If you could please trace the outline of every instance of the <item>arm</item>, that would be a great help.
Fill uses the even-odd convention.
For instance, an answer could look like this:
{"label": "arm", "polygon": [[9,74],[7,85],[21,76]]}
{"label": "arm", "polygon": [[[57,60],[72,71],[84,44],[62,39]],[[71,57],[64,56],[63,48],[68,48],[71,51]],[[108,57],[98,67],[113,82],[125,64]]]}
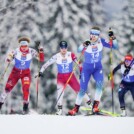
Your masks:
{"label": "arm", "polygon": [[120,64],[116,66],[113,70],[113,75],[120,69],[121,69],[122,62],[121,64],[120,62]]}
{"label": "arm", "polygon": [[40,62],[44,62],[44,52],[42,47],[39,48],[39,53],[35,50],[31,48],[31,52],[33,58],[34,57],[40,61]]}
{"label": "arm", "polygon": [[116,39],[113,40],[109,42],[102,38],[101,37],[101,41],[104,47],[111,48],[112,45],[112,48],[118,50],[118,44]]}
{"label": "arm", "polygon": [[77,58],[74,53],[71,53],[72,60],[78,65],[80,72],[81,74],[82,68],[82,67],[80,63],[77,59]]}
{"label": "arm", "polygon": [[14,51],[10,51],[7,56],[5,60],[7,63],[8,61],[8,63],[13,61],[15,53],[15,49]]}
{"label": "arm", "polygon": [[56,62],[57,56],[55,55],[47,61],[41,68],[40,72],[42,72],[43,73],[47,67]]}
{"label": "arm", "polygon": [[110,72],[108,76],[108,80],[112,80],[115,73],[120,69],[121,69],[121,65],[124,64],[122,62],[114,68],[112,72]]}
{"label": "arm", "polygon": [[80,53],[81,52],[88,47],[89,44],[90,46],[91,42],[88,40],[87,39],[84,43],[79,46],[77,51]]}

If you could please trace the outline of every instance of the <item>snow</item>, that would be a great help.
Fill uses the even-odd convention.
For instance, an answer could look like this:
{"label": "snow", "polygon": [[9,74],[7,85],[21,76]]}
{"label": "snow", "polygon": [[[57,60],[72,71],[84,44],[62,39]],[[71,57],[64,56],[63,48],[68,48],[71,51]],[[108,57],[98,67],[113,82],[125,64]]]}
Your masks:
{"label": "snow", "polygon": [[0,132],[3,134],[43,134],[41,133],[48,134],[132,134],[133,132],[133,126],[134,118],[122,118],[120,117],[116,118],[98,117],[92,116],[88,117],[82,116],[65,116],[47,115],[4,115],[0,116]]}

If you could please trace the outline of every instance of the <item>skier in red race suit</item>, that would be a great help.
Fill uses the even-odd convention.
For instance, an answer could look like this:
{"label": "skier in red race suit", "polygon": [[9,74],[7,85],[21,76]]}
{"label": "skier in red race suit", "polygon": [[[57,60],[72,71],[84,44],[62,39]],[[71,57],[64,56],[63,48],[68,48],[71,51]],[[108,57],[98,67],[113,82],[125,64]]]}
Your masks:
{"label": "skier in red race suit", "polygon": [[26,114],[29,112],[28,106],[29,102],[29,91],[31,80],[30,68],[30,64],[33,58],[34,57],[35,57],[41,62],[45,61],[44,60],[44,55],[43,48],[41,47],[37,48],[39,49],[39,53],[35,50],[33,48],[29,48],[30,39],[26,37],[23,37],[18,40],[19,46],[18,48],[14,50],[9,53],[6,59],[6,62],[10,63],[8,62],[14,61],[15,63],[13,68],[10,74],[6,84],[5,89],[1,95],[0,96],[0,109],[1,109],[8,95],[17,83],[20,78],[22,83],[23,99],[23,113]]}
{"label": "skier in red race suit", "polygon": [[[64,89],[64,87],[70,76],[73,71],[73,62],[75,62],[79,67],[79,64],[76,57],[74,53],[67,51],[67,49],[68,45],[66,41],[62,41],[60,43],[59,42],[60,52],[56,54],[45,63],[42,67],[39,73],[39,77],[44,75],[43,74],[43,73],[47,67],[54,63],[58,64],[57,65],[58,72],[57,79],[57,96],[58,104],[57,102],[58,108],[58,109],[56,113],[58,115],[62,115],[62,102],[64,94],[64,91],[62,95],[61,94]],[[80,85],[76,78],[74,74],[73,74],[71,78],[68,83],[69,86],[77,93],[78,93],[80,89]],[[90,105],[90,101],[91,102],[89,97],[86,93],[85,96],[86,101],[87,99],[87,104]]]}

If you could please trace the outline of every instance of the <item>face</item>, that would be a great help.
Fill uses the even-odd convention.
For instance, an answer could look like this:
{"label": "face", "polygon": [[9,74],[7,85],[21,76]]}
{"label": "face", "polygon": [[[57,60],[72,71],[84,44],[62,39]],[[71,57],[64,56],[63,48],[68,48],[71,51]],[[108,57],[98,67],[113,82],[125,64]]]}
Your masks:
{"label": "face", "polygon": [[91,29],[90,34],[90,41],[93,43],[97,41],[99,37],[100,33],[100,31],[99,30]]}
{"label": "face", "polygon": [[28,50],[28,46],[26,45],[22,45],[24,46],[20,46],[21,50],[24,52]]}
{"label": "face", "polygon": [[90,34],[90,41],[94,43],[95,42],[98,40],[99,36],[97,35]]}
{"label": "face", "polygon": [[125,60],[125,65],[128,66],[130,65],[131,61],[132,60]]}
{"label": "face", "polygon": [[65,55],[67,51],[67,48],[63,47],[60,47],[60,51],[62,55]]}

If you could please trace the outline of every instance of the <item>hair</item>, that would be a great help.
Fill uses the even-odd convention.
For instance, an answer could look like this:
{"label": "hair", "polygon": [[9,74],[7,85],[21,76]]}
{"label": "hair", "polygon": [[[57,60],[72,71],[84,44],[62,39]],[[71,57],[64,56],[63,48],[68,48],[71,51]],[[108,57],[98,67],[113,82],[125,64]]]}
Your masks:
{"label": "hair", "polygon": [[18,43],[20,43],[22,41],[28,41],[26,42],[30,43],[30,39],[27,37],[22,37],[18,39]]}
{"label": "hair", "polygon": [[98,26],[94,26],[90,29],[93,29],[101,31],[99,27]]}

